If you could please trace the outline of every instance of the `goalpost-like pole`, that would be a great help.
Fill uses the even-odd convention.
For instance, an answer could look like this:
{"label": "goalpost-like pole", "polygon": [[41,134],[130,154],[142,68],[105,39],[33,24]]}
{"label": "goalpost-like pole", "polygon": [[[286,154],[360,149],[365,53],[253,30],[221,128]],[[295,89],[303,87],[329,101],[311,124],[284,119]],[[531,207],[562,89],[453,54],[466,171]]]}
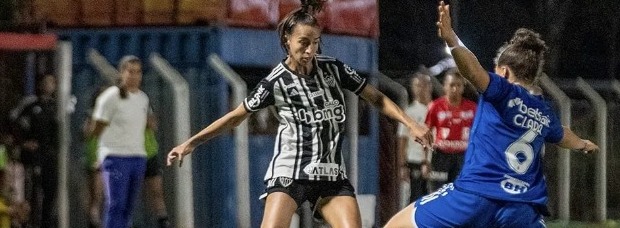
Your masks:
{"label": "goalpost-like pole", "polygon": [[56,50],[56,73],[58,80],[58,107],[57,118],[59,125],[59,159],[58,204],[58,224],[60,228],[70,228],[69,200],[68,177],[70,172],[68,168],[69,158],[69,152],[71,143],[70,122],[70,110],[67,109],[71,104],[71,91],[72,69],[72,45],[68,42],[58,42]]}

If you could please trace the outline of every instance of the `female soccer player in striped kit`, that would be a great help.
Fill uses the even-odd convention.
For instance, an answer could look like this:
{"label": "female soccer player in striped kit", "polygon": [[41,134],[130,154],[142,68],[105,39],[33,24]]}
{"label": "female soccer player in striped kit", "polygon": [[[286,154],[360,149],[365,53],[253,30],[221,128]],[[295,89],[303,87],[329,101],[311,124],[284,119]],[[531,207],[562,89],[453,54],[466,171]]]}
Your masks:
{"label": "female soccer player in striped kit", "polygon": [[537,91],[536,80],[542,69],[544,53],[546,46],[537,33],[526,29],[517,30],[510,42],[501,47],[496,58],[495,74],[486,72],[472,53],[462,45],[451,26],[449,6],[441,2],[438,8],[439,18],[437,24],[440,36],[449,46],[460,71],[477,89],[480,94],[477,113],[473,125],[462,171],[454,183],[445,185],[441,189],[422,198],[405,208],[391,219],[385,227],[545,227],[543,217],[546,213],[547,193],[542,167],[542,148],[545,142],[554,143],[561,147],[588,152],[596,151],[599,147],[590,141],[579,138],[569,128],[563,127],[550,106]]}
{"label": "female soccer player in striped kit", "polygon": [[302,7],[288,14],[277,26],[281,45],[288,56],[265,77],[239,106],[198,133],[185,142],[172,149],[168,155],[168,165],[192,152],[196,146],[236,126],[243,121],[253,112],[269,106],[275,106],[280,122],[274,147],[274,154],[264,179],[266,184],[266,199],[262,227],[289,227],[292,216],[298,207],[305,201],[310,201],[327,222],[334,227],[361,227],[361,219],[353,188],[347,177],[342,154],[342,140],[346,119],[344,89],[350,90],[376,107],[384,114],[403,123],[409,130],[411,136],[428,145],[431,140],[428,128],[415,122],[387,97],[372,86],[367,84],[367,80],[356,73],[353,69],[332,57],[317,54],[319,48],[321,31],[314,15],[321,7],[323,0],[302,1]]}

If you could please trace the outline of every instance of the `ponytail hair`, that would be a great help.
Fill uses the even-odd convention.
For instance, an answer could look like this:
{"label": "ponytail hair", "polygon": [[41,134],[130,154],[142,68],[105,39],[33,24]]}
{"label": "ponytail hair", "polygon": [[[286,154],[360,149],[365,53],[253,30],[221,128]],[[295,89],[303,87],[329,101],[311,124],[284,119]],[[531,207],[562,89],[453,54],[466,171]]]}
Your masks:
{"label": "ponytail hair", "polygon": [[499,48],[497,55],[494,61],[497,66],[504,65],[509,66],[517,78],[527,83],[534,84],[541,73],[544,65],[544,55],[548,48],[545,43],[540,37],[540,34],[528,29],[520,28],[514,34],[510,41]]}
{"label": "ponytail hair", "polygon": [[301,0],[301,7],[302,11],[303,11],[312,15],[313,15],[321,11],[324,3],[327,0]]}
{"label": "ponytail hair", "polygon": [[[123,57],[122,57],[120,61],[119,60],[118,70],[121,74],[129,65],[130,64],[142,64],[140,59],[136,56],[132,55],[127,55]],[[127,90],[122,82],[122,78],[117,79],[117,87],[118,87],[120,91],[120,95],[121,99],[126,99],[127,97]]]}
{"label": "ponytail hair", "polygon": [[319,23],[314,15],[318,13],[322,10],[323,5],[326,0],[301,0],[301,7],[291,12],[284,17],[280,22],[277,27],[277,31],[279,36],[281,46],[284,52],[288,54],[288,47],[286,43],[288,36],[292,33],[295,26],[300,24],[307,25],[315,27],[319,27]]}

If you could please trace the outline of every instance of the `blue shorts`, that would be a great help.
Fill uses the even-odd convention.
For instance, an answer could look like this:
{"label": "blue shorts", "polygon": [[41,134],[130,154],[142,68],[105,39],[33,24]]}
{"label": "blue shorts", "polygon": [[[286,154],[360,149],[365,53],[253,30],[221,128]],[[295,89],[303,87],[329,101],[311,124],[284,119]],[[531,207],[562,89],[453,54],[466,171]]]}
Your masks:
{"label": "blue shorts", "polygon": [[455,189],[452,183],[448,183],[438,190],[419,199],[414,203],[415,207],[415,211],[412,216],[413,221],[420,228],[433,227],[431,228],[444,227],[513,227],[517,228],[526,227],[546,227],[542,216],[535,206],[527,203],[496,200],[465,192]]}

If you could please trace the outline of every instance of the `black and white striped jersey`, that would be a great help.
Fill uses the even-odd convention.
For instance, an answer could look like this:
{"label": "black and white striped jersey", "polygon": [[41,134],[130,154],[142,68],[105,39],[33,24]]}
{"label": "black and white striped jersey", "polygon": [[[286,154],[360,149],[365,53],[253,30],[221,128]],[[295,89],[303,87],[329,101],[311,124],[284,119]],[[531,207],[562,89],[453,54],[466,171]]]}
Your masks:
{"label": "black and white striped jersey", "polygon": [[346,107],[343,89],[349,90],[358,95],[366,85],[366,78],[360,76],[352,68],[332,57],[324,56],[317,56],[314,61],[315,65],[310,76],[301,76],[294,73],[282,62],[276,66],[266,78],[262,79],[244,101],[244,107],[249,113],[272,105],[276,108],[279,121],[279,125],[274,146],[274,153],[265,177],[265,181],[277,177],[286,177],[301,180],[322,180],[333,181],[346,179],[346,171],[341,150],[342,140],[346,117]]}

